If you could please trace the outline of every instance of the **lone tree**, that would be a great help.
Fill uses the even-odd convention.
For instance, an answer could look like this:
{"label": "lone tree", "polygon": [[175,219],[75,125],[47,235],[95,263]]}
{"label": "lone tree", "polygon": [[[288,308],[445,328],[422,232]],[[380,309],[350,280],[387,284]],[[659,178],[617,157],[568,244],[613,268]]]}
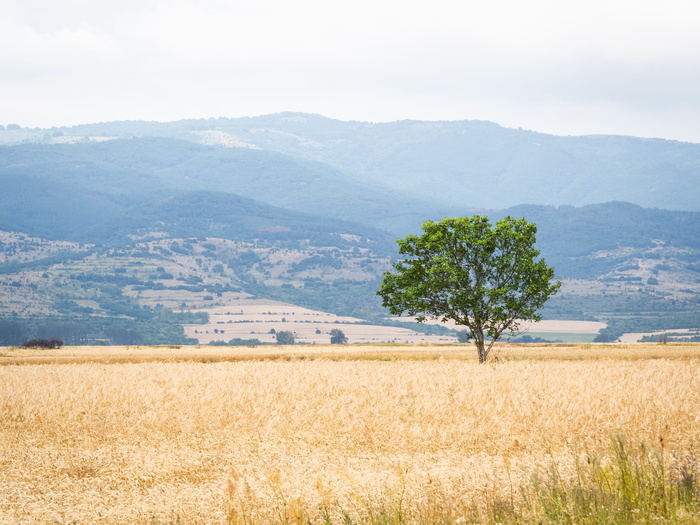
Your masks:
{"label": "lone tree", "polygon": [[428,319],[452,320],[458,325],[464,326],[469,337],[475,341],[480,363],[484,363],[493,345],[504,331],[516,331],[521,320],[540,320],[537,310],[562,286],[559,281],[553,282],[554,270],[546,265],[544,259],[536,260],[540,252],[534,248],[536,225],[525,220],[507,217],[492,226],[485,215],[461,218],[448,218],[438,222],[428,221],[423,224],[424,233],[420,236],[411,235],[397,241],[400,254],[407,258],[393,265],[397,273],[385,272],[378,294],[393,315],[416,315],[418,323]]}
{"label": "lone tree", "polygon": [[289,331],[280,331],[276,333],[276,343],[280,345],[291,345],[295,344],[295,337],[293,332]]}
{"label": "lone tree", "polygon": [[330,344],[347,344],[348,339],[342,330],[338,329],[332,329],[330,332]]}

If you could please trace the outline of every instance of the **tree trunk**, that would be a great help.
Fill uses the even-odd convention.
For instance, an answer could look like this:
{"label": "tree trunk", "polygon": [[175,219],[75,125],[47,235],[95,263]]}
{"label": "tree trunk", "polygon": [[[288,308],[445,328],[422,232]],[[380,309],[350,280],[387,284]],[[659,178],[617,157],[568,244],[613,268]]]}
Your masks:
{"label": "tree trunk", "polygon": [[477,348],[479,363],[482,364],[486,362],[487,354],[485,347],[485,342],[484,338],[483,333],[477,335],[475,342]]}

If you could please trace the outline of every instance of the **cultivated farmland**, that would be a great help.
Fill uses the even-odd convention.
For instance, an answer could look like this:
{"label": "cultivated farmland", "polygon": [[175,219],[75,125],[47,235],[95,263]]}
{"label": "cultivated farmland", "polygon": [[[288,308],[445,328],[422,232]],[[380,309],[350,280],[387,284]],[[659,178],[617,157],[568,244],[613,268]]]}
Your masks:
{"label": "cultivated farmland", "polygon": [[429,335],[414,331],[408,323],[405,328],[373,325],[361,319],[324,312],[272,301],[248,300],[238,300],[233,305],[196,310],[208,313],[209,323],[202,325],[184,325],[185,333],[188,337],[198,340],[200,344],[208,344],[215,341],[227,342],[235,338],[246,340],[256,339],[262,343],[275,343],[277,331],[290,331],[294,333],[298,343],[322,344],[330,342],[330,330],[341,329],[347,336],[350,343],[430,343],[434,344],[455,343],[457,338],[450,336]]}
{"label": "cultivated farmland", "polygon": [[506,510],[529,502],[522,512],[533,517],[547,502],[528,500],[528,487],[580,479],[584,470],[600,464],[600,473],[615,473],[621,451],[664,473],[664,498],[671,499],[688,482],[690,502],[673,515],[676,522],[698,523],[697,462],[700,446],[700,345],[574,345],[518,346],[501,344],[491,364],[478,366],[472,346],[328,346],[233,348],[217,347],[65,348],[55,351],[1,349],[0,371],[0,523],[422,523],[509,522]]}
{"label": "cultivated farmland", "polygon": [[[207,314],[209,322],[205,324],[184,325],[186,335],[202,344],[214,342],[227,342],[233,339],[251,340],[256,339],[262,343],[274,343],[276,331],[292,331],[299,343],[314,344],[329,343],[331,329],[340,329],[347,335],[349,343],[381,344],[386,343],[430,344],[457,343],[457,338],[452,335],[430,335],[412,330],[416,326],[415,317],[394,317],[395,321],[404,322],[406,328],[375,325],[354,317],[342,316],[273,301],[257,300],[241,298],[228,305],[195,310]],[[586,321],[549,321],[523,322],[521,333],[529,333],[534,336],[542,335],[555,340],[568,336],[579,342],[586,336],[591,342],[601,328],[605,328],[605,323]],[[441,325],[456,330],[464,330],[453,322],[428,319],[425,324]]]}

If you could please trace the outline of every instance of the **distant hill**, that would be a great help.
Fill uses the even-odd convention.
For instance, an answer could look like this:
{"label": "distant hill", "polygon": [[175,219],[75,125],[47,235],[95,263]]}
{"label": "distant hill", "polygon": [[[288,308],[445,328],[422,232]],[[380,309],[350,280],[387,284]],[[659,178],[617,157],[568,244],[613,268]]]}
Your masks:
{"label": "distant hill", "polygon": [[97,224],[107,223],[126,212],[127,207],[116,202],[111,195],[76,187],[54,179],[49,180],[22,173],[0,173],[0,230],[22,232],[54,240],[80,240],[84,231]]}
{"label": "distant hill", "polygon": [[317,162],[340,171],[344,176],[393,191],[408,192],[444,206],[459,206],[463,208],[506,208],[520,204],[569,205],[579,206],[610,201],[625,201],[648,207],[679,210],[700,211],[700,144],[619,136],[596,136],[564,137],[502,127],[489,122],[477,121],[436,122],[404,121],[385,123],[343,122],[316,115],[282,113],[251,118],[186,120],[168,123],[140,122],[113,122],[31,132],[27,130],[0,132],[0,143],[10,143],[14,140],[61,141],[158,136],[248,151],[261,150],[280,153],[297,159]]}
{"label": "distant hill", "polygon": [[505,210],[488,213],[494,221],[508,215],[518,218],[523,217],[538,225],[537,246],[550,263],[554,265],[560,278],[596,279],[635,256],[642,257],[644,253],[655,258],[653,251],[673,250],[686,251],[685,260],[689,263],[700,262],[700,213],[650,209],[623,202],[611,202],[581,207],[521,205]]}
{"label": "distant hill", "polygon": [[96,227],[86,229],[80,239],[70,239],[88,242],[116,244],[131,244],[130,240],[164,236],[176,238],[197,237],[209,237],[250,242],[256,240],[266,245],[277,245],[294,246],[308,242],[325,246],[347,246],[346,236],[352,236],[355,240],[351,245],[363,248],[371,246],[374,252],[388,255],[391,251],[389,247],[392,236],[381,230],[364,225],[280,208],[235,195],[217,192],[191,191],[160,197],[149,202],[131,207],[124,213]]}
{"label": "distant hill", "polygon": [[16,181],[26,180],[28,187],[21,190],[27,202],[33,194],[42,199],[53,193],[56,184],[64,188],[59,194],[86,192],[95,196],[108,197],[117,205],[126,207],[145,202],[156,196],[175,191],[213,191],[250,198],[270,205],[341,220],[362,223],[397,233],[408,231],[428,218],[440,219],[460,212],[459,207],[447,205],[375,183],[367,183],[326,164],[291,157],[275,152],[236,148],[209,147],[182,140],[165,138],[137,138],[72,144],[24,144],[16,146],[0,146],[0,203],[11,200],[18,190]]}

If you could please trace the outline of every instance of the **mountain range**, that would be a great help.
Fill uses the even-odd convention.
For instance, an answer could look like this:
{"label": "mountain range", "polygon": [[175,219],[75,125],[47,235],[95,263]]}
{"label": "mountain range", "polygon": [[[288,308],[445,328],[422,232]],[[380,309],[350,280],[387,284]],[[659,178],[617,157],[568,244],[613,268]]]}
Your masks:
{"label": "mountain range", "polygon": [[[157,323],[179,323],[186,309],[202,309],[201,294],[236,291],[380,321],[384,315],[373,292],[396,252],[394,238],[419,231],[424,220],[481,213],[495,220],[506,215],[525,218],[538,224],[538,247],[566,285],[544,312],[551,318],[596,319],[609,323],[612,338],[622,330],[700,327],[700,145],[661,140],[611,136],[561,137],[501,127],[490,122],[398,122],[382,124],[337,121],[314,115],[286,113],[253,118],[188,120],[168,123],[116,122],[43,130],[18,128],[0,131],[0,228],[6,237],[0,243],[0,340],[3,332],[37,334],[47,323],[88,318],[94,338],[106,338],[102,319],[123,334],[131,330],[118,323],[130,317],[148,342],[172,342],[183,337]],[[178,291],[185,309],[158,310],[133,297],[134,288]]]}
{"label": "mountain range", "polygon": [[[360,183],[395,191],[412,193],[417,199],[465,209],[489,209],[506,208],[520,204],[567,205],[579,206],[610,201],[625,201],[643,206],[677,210],[700,211],[700,144],[619,136],[554,136],[526,130],[504,128],[493,123],[481,121],[434,122],[406,121],[387,123],[344,122],[308,114],[282,113],[258,117],[189,120],[166,123],[146,122],[114,122],[44,130],[17,130],[0,132],[0,144],[13,144],[23,141],[50,143],[155,137],[173,138],[199,144],[249,152],[277,152],[285,157],[273,157],[279,162],[292,158],[304,172],[324,172],[329,178],[342,177],[345,184]],[[183,157],[191,156],[194,152],[180,145]],[[197,159],[189,166],[196,170],[201,159]],[[276,162],[268,157],[268,166]],[[295,203],[293,196],[285,204]]]}

